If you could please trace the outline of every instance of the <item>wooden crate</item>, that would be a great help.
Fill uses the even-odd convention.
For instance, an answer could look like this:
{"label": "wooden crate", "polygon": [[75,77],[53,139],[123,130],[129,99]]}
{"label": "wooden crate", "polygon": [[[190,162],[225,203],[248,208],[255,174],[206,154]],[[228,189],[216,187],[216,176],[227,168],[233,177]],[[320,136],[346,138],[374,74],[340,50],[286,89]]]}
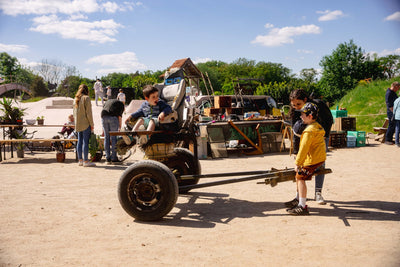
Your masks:
{"label": "wooden crate", "polygon": [[220,109],[218,108],[204,108],[204,114],[205,116],[209,116],[210,117],[215,116],[220,114]]}
{"label": "wooden crate", "polygon": [[344,147],[347,145],[346,142],[346,132],[344,131],[341,131],[337,132],[331,132],[329,138],[329,146],[333,147],[337,147],[339,148]]}
{"label": "wooden crate", "polygon": [[215,108],[230,108],[232,103],[232,101],[231,96],[214,96],[214,104]]}
{"label": "wooden crate", "polygon": [[340,118],[335,118],[334,124],[332,126],[331,130],[334,131],[355,131],[356,129],[356,118],[354,117],[338,117]]}
{"label": "wooden crate", "polygon": [[243,108],[226,108],[226,111],[227,115],[235,114],[236,115],[243,115]]}

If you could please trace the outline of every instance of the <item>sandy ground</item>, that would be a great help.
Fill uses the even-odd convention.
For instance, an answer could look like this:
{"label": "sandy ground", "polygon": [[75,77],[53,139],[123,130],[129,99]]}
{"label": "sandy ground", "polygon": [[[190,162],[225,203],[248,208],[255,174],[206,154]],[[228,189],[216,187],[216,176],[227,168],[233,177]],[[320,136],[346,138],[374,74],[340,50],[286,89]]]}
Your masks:
{"label": "sandy ground", "polygon": [[[366,147],[333,150],[328,154],[327,165],[334,172],[326,176],[323,194],[328,203],[322,206],[309,199],[310,216],[297,217],[286,214],[283,203],[293,198],[295,191],[295,184],[291,182],[282,183],[275,187],[257,184],[253,181],[196,189],[185,195],[179,195],[177,203],[173,209],[162,221],[150,223],[137,222],[123,210],[118,201],[117,190],[119,178],[127,166],[142,158],[140,150],[122,166],[112,166],[101,163],[95,168],[78,167],[72,152],[68,153],[66,163],[56,163],[54,152],[44,152],[26,153],[24,159],[8,159],[0,163],[0,201],[1,205],[0,222],[0,266],[279,266],[400,266],[400,174],[398,169],[400,149],[371,141]],[[286,152],[259,156],[247,156],[201,161],[202,174],[293,167],[294,160]],[[310,181],[308,198],[313,197],[314,181]],[[64,114],[57,123],[63,123],[68,113]]]}

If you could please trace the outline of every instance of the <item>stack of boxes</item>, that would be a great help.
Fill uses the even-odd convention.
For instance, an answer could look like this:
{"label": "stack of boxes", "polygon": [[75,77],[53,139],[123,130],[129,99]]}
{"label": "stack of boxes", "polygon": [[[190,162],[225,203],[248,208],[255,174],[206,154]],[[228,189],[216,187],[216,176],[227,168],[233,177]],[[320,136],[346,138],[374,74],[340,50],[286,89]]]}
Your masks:
{"label": "stack of boxes", "polygon": [[334,124],[332,125],[329,143],[330,146],[335,147],[358,147],[365,146],[366,137],[366,133],[362,131],[356,131],[356,118],[352,117],[347,117],[347,110],[339,110],[338,108],[335,110],[331,110],[334,120]]}

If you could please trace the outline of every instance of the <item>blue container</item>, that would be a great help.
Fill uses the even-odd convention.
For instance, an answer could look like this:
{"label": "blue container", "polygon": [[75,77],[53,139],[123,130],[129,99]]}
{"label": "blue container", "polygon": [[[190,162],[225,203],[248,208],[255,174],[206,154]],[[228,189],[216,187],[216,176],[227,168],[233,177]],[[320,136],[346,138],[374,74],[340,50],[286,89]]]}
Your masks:
{"label": "blue container", "polygon": [[356,141],[347,141],[347,147],[355,147],[356,145]]}
{"label": "blue container", "polygon": [[347,117],[347,110],[331,110],[332,115],[334,119],[336,118],[343,117]]}

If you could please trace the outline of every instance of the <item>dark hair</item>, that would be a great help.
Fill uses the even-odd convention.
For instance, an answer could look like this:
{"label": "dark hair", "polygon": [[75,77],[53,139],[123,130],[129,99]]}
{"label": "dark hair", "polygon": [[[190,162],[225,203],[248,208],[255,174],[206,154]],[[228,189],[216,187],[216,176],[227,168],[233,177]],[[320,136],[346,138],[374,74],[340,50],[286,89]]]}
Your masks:
{"label": "dark hair", "polygon": [[158,89],[155,87],[151,85],[146,85],[143,89],[143,93],[144,97],[148,98],[150,95],[156,92],[158,92]]}
{"label": "dark hair", "polygon": [[293,99],[303,100],[307,99],[307,101],[309,97],[305,90],[301,89],[296,89],[291,92],[289,97],[290,101],[295,100]]}

